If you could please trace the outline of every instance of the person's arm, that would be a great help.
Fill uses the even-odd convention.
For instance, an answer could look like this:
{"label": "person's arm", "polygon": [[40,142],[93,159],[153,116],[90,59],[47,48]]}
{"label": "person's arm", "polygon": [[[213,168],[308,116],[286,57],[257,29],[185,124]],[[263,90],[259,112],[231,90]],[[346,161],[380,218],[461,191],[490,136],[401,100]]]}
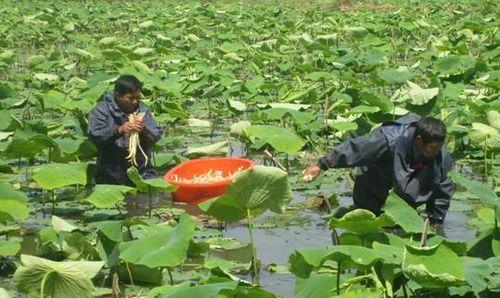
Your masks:
{"label": "person's arm", "polygon": [[319,160],[317,165],[323,170],[331,168],[343,168],[363,166],[377,162],[388,149],[386,138],[380,131],[377,130],[366,136],[362,136],[343,142]]}
{"label": "person's arm", "polygon": [[109,121],[108,115],[104,112],[98,109],[93,109],[89,115],[88,128],[87,132],[90,139],[97,145],[103,145],[108,144],[113,142],[120,137],[119,131],[119,127],[115,125],[113,121]]}
{"label": "person's arm", "polygon": [[159,140],[160,140],[163,134],[164,130],[158,124],[153,117],[152,113],[148,110],[147,110],[144,117],[144,127],[141,133],[141,139],[149,146],[153,145],[155,143]]}
{"label": "person's arm", "polygon": [[426,211],[427,215],[431,222],[436,223],[442,223],[444,220],[450,205],[450,201],[453,195],[455,188],[454,183],[447,177],[447,173],[454,167],[453,162],[450,156],[446,153],[447,155],[444,159],[443,173],[443,177],[439,185],[437,186],[432,195],[427,202],[426,207]]}

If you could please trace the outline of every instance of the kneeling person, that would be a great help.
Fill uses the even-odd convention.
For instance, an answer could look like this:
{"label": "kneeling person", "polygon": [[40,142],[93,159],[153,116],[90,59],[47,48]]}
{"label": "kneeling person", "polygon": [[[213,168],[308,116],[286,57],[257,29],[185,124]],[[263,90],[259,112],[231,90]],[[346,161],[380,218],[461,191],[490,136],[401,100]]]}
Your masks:
{"label": "kneeling person", "polygon": [[[88,123],[88,136],[98,148],[96,184],[114,184],[131,185],[127,175],[127,169],[132,165],[127,159],[129,138],[132,133],[139,133],[139,142],[147,158],[141,153],[136,155],[137,166],[142,178],[149,178],[155,175],[150,163],[152,146],[163,136],[163,129],[156,123],[150,110],[140,103],[142,83],[134,76],[124,74],[115,81],[114,91],[105,95],[103,100],[94,107],[90,113]],[[143,113],[144,117],[135,121],[129,121],[129,114]]]}

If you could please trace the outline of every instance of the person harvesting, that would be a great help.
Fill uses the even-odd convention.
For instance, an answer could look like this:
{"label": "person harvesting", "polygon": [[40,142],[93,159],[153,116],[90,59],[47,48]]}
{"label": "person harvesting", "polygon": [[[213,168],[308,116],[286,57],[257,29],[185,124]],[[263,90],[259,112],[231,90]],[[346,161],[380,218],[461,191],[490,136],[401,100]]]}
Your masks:
{"label": "person harvesting", "polygon": [[152,146],[163,136],[163,129],[157,124],[150,110],[140,103],[142,83],[133,75],[122,75],[115,82],[114,91],[106,94],[102,100],[90,111],[88,122],[88,135],[98,149],[96,183],[101,184],[115,184],[130,185],[126,170],[131,166],[136,166],[143,178],[150,178],[156,175],[150,163]]}
{"label": "person harvesting", "polygon": [[432,117],[421,117],[415,114],[411,114],[394,121],[387,122],[368,135],[362,136],[343,142],[323,157],[318,160],[317,164],[307,168],[303,172],[303,181],[309,182],[317,178],[321,171],[331,168],[341,168],[358,167],[353,192],[353,200],[355,207],[369,210],[379,215],[391,188],[399,196],[414,208],[422,204],[426,204],[426,215],[432,223],[442,223],[449,208],[451,198],[454,192],[454,183],[446,176],[453,166],[453,160],[443,145],[446,137],[446,128],[443,122]]}

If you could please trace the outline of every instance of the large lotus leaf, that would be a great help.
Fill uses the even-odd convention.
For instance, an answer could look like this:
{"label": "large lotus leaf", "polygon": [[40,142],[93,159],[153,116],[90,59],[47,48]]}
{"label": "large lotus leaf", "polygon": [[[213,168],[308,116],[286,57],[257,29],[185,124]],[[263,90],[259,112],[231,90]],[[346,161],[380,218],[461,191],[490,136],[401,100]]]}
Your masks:
{"label": "large lotus leaf", "polygon": [[251,214],[255,216],[269,209],[274,212],[278,213],[282,213],[282,206],[290,201],[293,196],[289,182],[287,173],[277,168],[262,166],[255,166],[254,168],[243,171],[236,176],[232,184],[227,187],[226,195],[225,195],[201,205],[202,209],[206,211],[208,214],[225,221],[237,221],[246,217],[246,210],[250,210]]}
{"label": "large lotus leaf", "polygon": [[441,244],[436,246],[426,247],[415,247],[408,245],[406,247],[402,265],[404,274],[409,278],[424,287],[431,288],[444,288],[455,285],[461,285],[465,283],[465,269],[459,257],[446,245]]}
{"label": "large lotus leaf", "polygon": [[476,59],[472,56],[460,55],[450,55],[446,57],[440,58],[436,62],[434,66],[434,71],[441,75],[455,75],[463,73],[467,70],[473,68],[475,64]]}
{"label": "large lotus leaf", "polygon": [[5,257],[15,255],[17,254],[21,247],[22,238],[16,237],[12,237],[7,240],[2,239],[1,241],[0,239],[0,255],[1,257]]}
{"label": "large lotus leaf", "polygon": [[55,232],[71,232],[79,229],[78,227],[72,224],[65,220],[54,215],[53,215],[51,219],[52,226]]}
{"label": "large lotus leaf", "polygon": [[363,209],[357,209],[345,214],[341,219],[333,218],[331,219],[329,224],[330,228],[342,228],[355,233],[363,235],[371,233],[379,230],[384,227],[391,227],[397,224],[395,223],[391,217],[386,214],[382,214],[381,216],[377,217],[370,211]]}
{"label": "large lotus leaf", "polygon": [[495,128],[500,131],[500,112],[493,110],[487,112],[487,117],[489,125]]}
{"label": "large lotus leaf", "polygon": [[245,87],[251,92],[249,93],[256,93],[261,86],[264,85],[265,81],[263,77],[261,76],[255,76],[255,77],[245,83]]}
{"label": "large lotus leaf", "polygon": [[225,141],[218,142],[213,144],[200,147],[188,147],[187,150],[186,154],[189,156],[215,156],[226,155],[228,151],[228,142],[227,140]]}
{"label": "large lotus leaf", "polygon": [[142,192],[146,192],[150,191],[154,193],[159,192],[163,192],[173,190],[175,186],[168,184],[165,180],[161,178],[143,179],[135,167],[130,167],[127,172],[129,178],[135,185],[138,190]]}
{"label": "large lotus leaf", "polygon": [[29,209],[27,205],[28,197],[23,193],[15,190],[10,184],[6,182],[0,181],[0,223],[5,223],[9,221],[25,219],[29,213]]}
{"label": "large lotus leaf", "polygon": [[132,53],[135,55],[143,57],[144,56],[150,55],[154,53],[155,51],[155,50],[151,48],[142,47],[135,49]]}
{"label": "large lotus leaf", "polygon": [[[375,113],[380,111],[380,108],[375,106],[358,105],[349,110],[349,114],[364,114]],[[348,123],[352,123],[357,124],[354,122],[346,122]],[[357,130],[357,125],[356,128]]]}
{"label": "large lotus leaf", "polygon": [[372,92],[365,91],[361,91],[359,94],[361,101],[365,104],[370,106],[374,106],[380,108],[383,112],[388,113],[392,113],[393,109],[394,109],[394,105],[385,95]]}
{"label": "large lotus leaf", "polygon": [[466,242],[454,239],[446,238],[442,236],[438,235],[433,235],[428,238],[427,244],[428,246],[432,246],[437,245],[442,243],[447,246],[454,251],[457,255],[462,256],[466,255],[467,253],[467,246]]}
{"label": "large lotus leaf", "polygon": [[251,126],[251,123],[248,121],[238,121],[240,122],[233,123],[230,128],[230,133],[235,136],[237,137],[241,137],[246,136],[245,132],[247,128]]}
{"label": "large lotus leaf", "polygon": [[120,185],[110,185],[102,184],[100,185],[96,185],[94,191],[90,196],[86,198],[86,201],[91,203],[98,208],[109,208],[114,207],[118,203],[124,200],[125,196],[128,194],[136,194],[136,189],[131,187]]}
{"label": "large lotus leaf", "polygon": [[469,138],[471,139],[472,143],[483,148],[486,144],[487,149],[496,149],[500,148],[500,134],[498,130],[494,127],[481,123],[472,123],[472,128],[469,132]]}
{"label": "large lotus leaf", "polygon": [[82,144],[85,140],[85,138],[79,138],[75,139],[71,138],[55,138],[54,140],[57,144],[60,152],[66,155],[71,155],[76,153]]}
{"label": "large lotus leaf", "polygon": [[49,90],[41,96],[43,104],[44,109],[52,109],[61,110],[62,107],[65,106],[67,100],[67,96],[64,94],[56,90]]}
{"label": "large lotus leaf", "polygon": [[331,123],[330,127],[331,126],[334,129],[342,132],[356,130],[358,129],[358,126],[356,122],[346,121],[338,121]]}
{"label": "large lotus leaf", "polygon": [[247,108],[246,104],[240,101],[236,100],[227,100],[227,104],[230,109],[234,112],[239,113],[243,112],[247,110]]}
{"label": "large lotus leaf", "polygon": [[279,107],[275,107],[262,111],[262,113],[268,116],[270,120],[279,120],[288,116],[291,117],[296,124],[305,124],[310,122],[314,120],[315,118],[314,114],[307,112],[298,111],[293,109]]}
{"label": "large lotus leaf", "polygon": [[424,220],[417,212],[402,199],[398,196],[392,191],[391,192],[382,208],[383,212],[393,219],[402,229],[408,233],[420,233],[422,232]]}
{"label": "large lotus leaf", "polygon": [[279,152],[295,153],[301,150],[305,143],[303,140],[294,133],[284,128],[279,127],[275,126],[265,125],[252,125],[246,129],[246,132],[249,137],[254,137],[262,140],[270,145]]}
{"label": "large lotus leaf", "polygon": [[319,298],[328,298],[332,296],[331,291],[336,288],[336,275],[330,274],[312,274],[307,278],[297,278],[295,286],[295,298],[308,298],[312,297]]}
{"label": "large lotus leaf", "polygon": [[35,78],[41,81],[54,82],[60,78],[56,75],[47,73],[36,73],[32,76]]}
{"label": "large lotus leaf", "polygon": [[198,205],[200,209],[219,220],[226,222],[235,222],[241,220],[247,216],[246,210],[242,204],[232,196],[228,195],[225,195],[209,200],[203,202]]}
{"label": "large lotus leaf", "polygon": [[94,287],[91,280],[99,271],[105,262],[73,261],[57,262],[33,256],[25,255],[21,255],[21,265],[16,271],[14,277],[14,281],[19,289],[30,297],[39,297],[42,281],[45,280],[45,285],[43,297],[62,298],[78,298],[93,297]]}
{"label": "large lotus leaf", "polygon": [[466,178],[455,172],[450,172],[449,176],[454,182],[464,187],[471,193],[477,196],[483,203],[488,204],[499,205],[500,201],[494,190],[490,187],[482,183],[478,182],[472,181]]}
{"label": "large lotus leaf", "polygon": [[276,103],[270,103],[260,104],[256,105],[261,109],[269,108],[283,108],[290,109],[298,111],[302,110],[306,110],[310,108],[311,106],[312,105],[305,104],[285,103],[278,102]]}
{"label": "large lotus leaf", "polygon": [[189,118],[188,121],[188,125],[191,127],[210,127],[211,125],[210,121],[206,120],[203,120],[195,118]]}
{"label": "large lotus leaf", "polygon": [[408,80],[412,79],[412,78],[416,75],[410,72],[394,69],[386,69],[384,70],[380,70],[378,73],[378,77],[384,81],[390,84],[393,84],[404,83]]}
{"label": "large lotus leaf", "polygon": [[179,223],[174,227],[164,227],[155,232],[150,234],[143,238],[127,242],[120,243],[120,258],[125,261],[135,264],[144,265],[151,268],[181,265],[185,261],[190,241],[193,236],[195,224],[189,215],[185,214],[181,214]]}
{"label": "large lotus leaf", "polygon": [[332,260],[338,262],[346,264],[354,264],[363,267],[369,267],[379,261],[384,263],[397,264],[397,260],[393,254],[360,246],[343,245],[342,245],[325,248],[303,249],[297,250],[289,257],[289,270],[299,277],[304,278],[308,277],[313,269],[319,267],[328,260]]}
{"label": "large lotus leaf", "polygon": [[488,278],[491,273],[491,268],[487,261],[479,258],[465,257],[461,257],[461,260],[464,265],[465,271],[464,277],[473,292],[477,295],[488,287]]}
{"label": "large lotus leaf", "polygon": [[42,152],[45,147],[46,149],[45,141],[49,139],[49,137],[45,136],[42,137],[46,140],[41,140],[38,138],[27,139],[19,138],[15,134],[14,137],[10,138],[7,144],[5,149],[1,150],[10,156],[18,158],[19,156],[24,157],[31,157]]}
{"label": "large lotus leaf", "polygon": [[65,164],[53,163],[44,165],[37,169],[35,173],[33,174],[33,178],[38,185],[42,188],[50,190],[67,186],[72,185],[86,185],[87,181],[87,163],[75,163]]}
{"label": "large lotus leaf", "polygon": [[121,242],[123,239],[122,231],[123,221],[110,220],[108,221],[104,221],[94,222],[89,225],[90,227],[94,227],[100,232],[106,236],[106,237],[115,242]]}
{"label": "large lotus leaf", "polygon": [[423,105],[427,103],[438,94],[440,88],[432,88],[426,89],[422,88],[418,85],[410,81],[408,81],[405,86],[402,87],[395,92],[391,98],[392,101],[397,102],[405,102],[410,101],[414,105]]}
{"label": "large lotus leaf", "polygon": [[350,37],[357,38],[361,38],[365,37],[368,33],[368,30],[364,27],[356,27],[350,26],[352,27],[347,26],[343,28],[343,31],[347,33]]}
{"label": "large lotus leaf", "polygon": [[118,44],[119,40],[119,38],[115,36],[111,36],[113,37],[105,37],[99,40],[98,44],[100,45],[109,47]]}
{"label": "large lotus leaf", "polygon": [[234,290],[238,285],[238,281],[230,281],[226,282],[214,283],[202,284],[204,285],[191,286],[191,282],[185,282],[174,286],[168,285],[160,287],[154,288],[145,296],[148,298],[187,298],[200,297],[213,298],[218,297],[219,292],[223,290]]}

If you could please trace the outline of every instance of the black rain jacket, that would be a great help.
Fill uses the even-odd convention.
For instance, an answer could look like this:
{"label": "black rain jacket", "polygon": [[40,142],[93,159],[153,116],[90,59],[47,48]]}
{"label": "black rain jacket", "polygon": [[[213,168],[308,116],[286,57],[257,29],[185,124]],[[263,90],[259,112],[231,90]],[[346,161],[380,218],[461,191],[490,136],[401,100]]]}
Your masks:
{"label": "black rain jacket", "polygon": [[380,209],[383,205],[391,188],[402,198],[414,208],[425,203],[428,217],[434,222],[443,222],[450,205],[450,200],[454,192],[454,185],[447,175],[454,165],[452,159],[444,145],[439,155],[435,158],[428,160],[424,168],[415,170],[410,167],[416,157],[420,154],[414,144],[415,124],[421,117],[417,115],[411,114],[394,121],[387,122],[368,135],[359,137],[343,142],[318,161],[318,165],[324,170],[331,168],[337,168],[358,167],[353,194],[354,203],[357,207],[367,209],[380,215]]}
{"label": "black rain jacket", "polygon": [[[115,96],[112,91],[104,96],[104,99],[93,108],[89,114],[88,129],[88,136],[94,143],[98,149],[96,182],[99,184],[115,184],[130,185],[131,183],[127,176],[126,170],[132,165],[126,159],[128,152],[128,135],[122,135],[118,133],[118,129],[122,124],[128,120],[129,114],[122,112],[115,101]],[[151,112],[141,103],[136,111],[145,113],[144,120],[144,129],[140,134],[140,143],[149,160],[151,160],[151,152],[152,146],[163,136],[163,129],[156,123]],[[156,174],[150,165],[150,161],[146,166],[143,154],[137,154],[136,159],[139,166],[138,170],[143,178],[150,178]]]}

